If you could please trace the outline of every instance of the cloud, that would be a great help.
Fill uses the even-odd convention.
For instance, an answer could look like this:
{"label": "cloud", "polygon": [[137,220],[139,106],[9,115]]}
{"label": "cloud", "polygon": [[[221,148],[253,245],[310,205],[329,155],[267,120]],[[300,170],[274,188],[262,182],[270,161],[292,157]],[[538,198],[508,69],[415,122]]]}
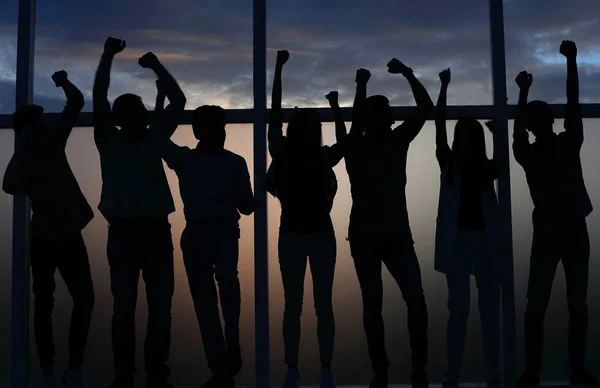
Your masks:
{"label": "cloud", "polygon": [[[413,68],[435,99],[439,88],[438,72],[447,67],[452,67],[453,79],[449,92],[449,104],[492,104],[488,1],[463,0],[458,7],[454,2],[439,0],[410,0],[398,5],[397,0],[381,0],[370,2],[362,0],[290,0],[283,2],[269,2],[267,34],[268,43],[267,88],[271,87],[272,70],[277,49],[288,49],[293,57],[284,70],[284,106],[327,106],[324,95],[331,90],[339,90],[342,104],[349,107],[353,99],[355,70],[360,67],[369,68],[373,74],[368,93],[388,95],[394,105],[414,105],[409,87],[404,78],[387,74],[385,63],[395,56]],[[126,92],[138,93],[151,108],[155,95],[154,74],[137,66],[137,58],[147,51],[156,52],[180,83],[188,97],[188,110],[202,104],[219,104],[227,108],[252,108],[252,58],[253,50],[251,2],[243,0],[190,2],[181,0],[109,0],[99,3],[63,0],[64,6],[59,14],[49,3],[38,3],[35,79],[36,98],[45,99],[51,105],[47,110],[62,110],[62,95],[49,78],[53,71],[64,68],[89,99],[85,110],[91,110],[91,87],[104,40],[109,35],[126,38],[129,47],[116,58],[113,68],[110,98]],[[534,73],[535,82],[532,97],[554,102],[564,102],[565,61],[557,52],[561,39],[572,39],[578,43],[582,102],[600,102],[600,8],[595,0],[529,0],[525,1],[504,1],[508,90],[511,101],[516,94],[513,79],[520,70],[526,69]],[[7,21],[0,21],[0,81],[14,82],[16,28]],[[11,104],[0,99],[0,112]]]}

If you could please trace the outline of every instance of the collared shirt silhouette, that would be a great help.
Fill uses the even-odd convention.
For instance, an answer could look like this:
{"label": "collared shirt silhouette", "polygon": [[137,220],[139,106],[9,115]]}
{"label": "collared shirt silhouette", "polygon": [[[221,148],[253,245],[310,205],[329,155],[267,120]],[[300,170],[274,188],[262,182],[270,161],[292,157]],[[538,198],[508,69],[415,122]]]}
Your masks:
{"label": "collared shirt silhouette", "polygon": [[43,116],[43,108],[33,105],[17,109],[13,117],[13,121],[17,142],[16,152],[7,168],[3,184],[4,191],[11,194],[24,194],[30,198],[32,211],[30,249],[34,302],[34,333],[42,374],[40,382],[42,386],[53,387],[55,383],[53,374],[55,351],[51,316],[54,304],[55,271],[60,273],[73,299],[73,306],[69,331],[69,369],[63,374],[63,381],[70,386],[80,386],[82,379],[81,371],[94,302],[94,292],[86,246],[81,232],[95,216],[82,192],[68,162],[65,150],[69,136],[84,105],[83,95],[69,80],[66,72],[58,71],[52,77],[57,87],[63,88],[68,101],[57,122],[46,122]]}
{"label": "collared shirt silhouette", "polygon": [[[240,228],[238,222],[241,214],[250,215],[254,210],[254,199],[247,164],[242,157],[224,148],[226,136],[225,128],[226,122],[225,111],[219,106],[201,106],[194,111],[192,127],[194,135],[199,142],[194,149],[177,145],[169,139],[171,133],[165,132],[163,143],[163,157],[168,166],[177,173],[186,221],[186,226],[181,238],[181,248],[189,285],[209,367],[213,375],[203,386],[207,388],[216,387],[231,387],[235,385],[234,376],[240,372],[243,364],[241,355],[239,322],[240,318],[241,296],[238,272]],[[165,97],[158,82],[157,113],[161,116]],[[225,326],[223,331],[219,310],[219,298]],[[215,279],[218,285],[218,299]]]}
{"label": "collared shirt silhouette", "polygon": [[[544,334],[544,316],[550,300],[552,285],[558,263],[562,262],[566,280],[569,316],[568,343],[571,384],[586,385],[598,385],[598,379],[587,371],[585,365],[588,325],[587,291],[589,272],[590,244],[586,219],[593,209],[584,183],[580,157],[580,151],[584,137],[583,123],[579,101],[579,85],[577,63],[577,47],[573,41],[563,41],[559,51],[567,58],[567,99],[564,132],[557,135],[553,132],[554,118],[551,106],[541,100],[527,103],[528,93],[533,81],[532,75],[522,71],[515,80],[520,89],[519,103],[514,125],[513,149],[515,158],[525,171],[534,206],[533,217],[533,235],[525,317],[525,347],[526,369],[517,382],[517,387],[529,387],[539,385],[543,362]],[[533,144],[528,143],[528,130],[537,138]]]}
{"label": "collared shirt silhouette", "polygon": [[163,153],[163,157],[169,168],[173,169],[177,173],[184,209],[184,213],[186,220],[221,218],[240,220],[240,211],[244,214],[252,214],[254,206],[254,200],[248,168],[244,158],[228,150],[224,149],[219,152],[210,152],[201,142],[193,149],[183,146],[178,146],[170,140]]}
{"label": "collared shirt silhouette", "polygon": [[[177,83],[153,53],[147,53],[139,59],[140,66],[152,70],[164,83],[167,96],[172,104],[150,125],[147,111],[140,97],[132,94],[125,94],[118,97],[111,108],[107,98],[112,61],[117,54],[125,49],[125,41],[108,37],[97,71],[93,89],[94,111],[94,137],[100,156],[103,183],[100,210],[109,223],[107,247],[107,256],[110,268],[111,290],[114,297],[112,328],[112,340],[115,371],[115,379],[111,388],[130,388],[134,385],[135,363],[135,312],[140,271],[144,280],[149,313],[145,344],[145,368],[148,384],[169,387],[167,380],[171,372],[167,364],[170,346],[171,314],[171,302],[174,289],[173,245],[168,215],[174,211],[173,201],[162,163],[162,152],[165,134],[171,135],[178,126],[185,107],[186,99]],[[113,119],[118,123],[120,130],[114,126]]]}

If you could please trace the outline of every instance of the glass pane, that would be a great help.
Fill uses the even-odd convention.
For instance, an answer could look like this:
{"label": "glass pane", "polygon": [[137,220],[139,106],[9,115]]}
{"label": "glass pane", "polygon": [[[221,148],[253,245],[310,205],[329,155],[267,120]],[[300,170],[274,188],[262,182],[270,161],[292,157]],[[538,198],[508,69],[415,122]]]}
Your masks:
{"label": "glass pane", "polygon": [[[427,122],[421,133],[410,146],[407,168],[407,203],[415,247],[420,262],[423,285],[429,316],[429,350],[428,373],[431,382],[442,382],[447,367],[446,354],[447,288],[445,277],[433,269],[434,240],[439,191],[439,167],[435,157],[434,122]],[[362,321],[362,297],[348,242],[346,238],[352,201],[348,177],[343,160],[335,169],[339,187],[332,212],[337,241],[337,257],[333,296],[333,304],[336,326],[333,372],[339,385],[359,386],[368,385],[372,375]],[[384,305],[383,309],[387,349],[390,362],[390,383],[409,383],[411,367],[406,307],[398,287],[388,271],[383,269]],[[274,386],[282,382],[285,374],[282,327],[284,304],[283,289],[278,260],[277,244],[279,232],[280,203],[269,195],[269,229],[271,332],[271,378]],[[317,338],[317,323],[313,306],[312,276],[306,271],[300,352],[300,370],[302,374],[302,385],[317,385],[320,365]],[[463,382],[484,381],[483,355],[476,286],[471,280],[471,302],[462,378]],[[333,123],[323,124],[324,144],[333,144],[335,140]],[[453,137],[455,122],[448,122],[448,139]],[[492,144],[490,136],[486,136],[488,155],[492,155]]]}
{"label": "glass pane", "polygon": [[[2,191],[0,194],[0,311],[8,312],[6,318],[0,320],[0,366],[0,386],[8,386],[10,379],[10,320],[11,303],[12,257],[12,227],[13,205],[12,196],[8,195]],[[13,154],[14,146],[14,133],[12,129],[0,129],[0,171],[3,176]]]}
{"label": "glass pane", "polygon": [[[89,254],[96,297],[96,303],[86,351],[85,368],[87,381],[94,386],[106,386],[113,374],[113,362],[111,342],[111,323],[113,299],[111,294],[109,270],[106,257],[107,223],[97,209],[101,190],[101,175],[99,157],[93,141],[92,128],[78,128],[73,131],[66,150],[71,166],[88,201],[95,210],[95,217],[83,233]],[[172,308],[171,350],[169,364],[171,368],[171,382],[177,386],[196,386],[210,377],[205,358],[199,329],[190,294],[179,242],[185,223],[177,178],[173,171],[165,168],[175,202],[176,212],[170,215],[175,253],[175,289]],[[241,328],[241,343],[244,361],[244,366],[236,381],[245,386],[254,384],[254,285],[253,252],[253,217],[242,217],[240,224],[241,230],[239,272],[242,293]],[[55,331],[54,337],[57,349],[57,366],[67,365],[68,349],[68,332],[71,304],[71,299],[60,276],[56,276],[57,282],[56,299],[53,320]],[[229,125],[226,147],[245,158],[252,176],[253,160],[251,125]],[[136,359],[139,383],[144,383],[143,354],[143,340],[146,329],[147,309],[144,283],[140,280],[136,318],[136,334],[137,338]],[[196,145],[190,126],[181,126],[173,137],[175,143],[192,147]],[[32,340],[31,349],[32,371],[37,375],[39,368],[35,349]]]}
{"label": "glass pane", "polygon": [[211,1],[141,2],[134,0],[113,0],[101,2],[82,3],[76,0],[62,0],[50,2],[38,2],[37,7],[35,78],[36,100],[49,112],[62,110],[64,103],[62,92],[56,89],[51,79],[53,72],[63,69],[69,73],[72,81],[80,87],[86,97],[85,111],[92,111],[91,94],[93,81],[105,40],[109,35],[127,40],[127,48],[116,57],[113,67],[109,98],[111,102],[121,93],[135,93],[141,96],[147,107],[153,107],[156,93],[155,77],[151,70],[141,68],[137,62],[139,57],[149,51],[154,52],[180,83],[188,99],[187,109],[192,109],[202,104],[214,104],[229,108],[249,108],[253,107],[252,94],[252,2]]}
{"label": "glass pane", "polygon": [[[597,147],[600,141],[600,120],[596,119],[584,119],[585,139],[581,152],[581,158],[587,190],[596,210],[587,218],[588,230],[591,240],[591,252],[589,270],[588,302],[589,308],[589,328],[587,345],[587,364],[593,374],[600,375],[600,352],[597,346],[600,342],[600,332],[596,329],[600,321],[600,311],[597,307],[597,302],[600,295],[600,287],[593,281],[600,276],[600,246],[596,237],[600,228],[600,215],[598,211],[600,194],[600,177],[597,173],[596,168],[600,162]],[[533,228],[531,218],[533,206],[524,171],[520,165],[515,161],[511,151],[511,166],[512,216],[514,248],[514,260],[518,359],[520,372],[524,371],[524,316],[527,299],[527,289]],[[568,331],[568,309],[566,301],[566,283],[562,265],[558,265],[552,290],[552,294],[545,318],[545,327],[544,360],[542,380],[549,381],[567,381],[569,370],[567,341]],[[560,132],[563,126],[563,120],[556,120],[555,129]],[[513,123],[509,122],[511,133]],[[529,141],[533,141],[532,135]]]}
{"label": "glass pane", "polygon": [[400,5],[397,1],[385,0],[375,2],[353,1],[331,1],[317,8],[308,8],[303,2],[285,0],[268,2],[267,38],[268,50],[268,82],[270,87],[277,49],[289,50],[292,58],[285,68],[283,76],[284,89],[283,106],[328,106],[324,96],[331,90],[340,90],[341,105],[350,105],[353,98],[355,71],[361,67],[368,68],[374,74],[369,84],[369,94],[383,94],[389,97],[392,105],[413,105],[414,101],[408,85],[402,77],[388,74],[386,65],[392,57],[396,57],[412,69],[436,99],[439,86],[438,72],[451,66],[453,73],[453,80],[449,90],[448,103],[452,105],[478,105],[492,103],[490,59],[488,1],[469,0],[457,8],[452,2],[426,2],[415,0],[405,1]]}
{"label": "glass pane", "polygon": [[15,106],[16,59],[17,57],[17,31],[18,9],[18,0],[3,0],[0,4],[0,114],[13,113]]}
{"label": "glass pane", "polygon": [[581,99],[582,103],[600,103],[600,92],[597,87],[600,68],[598,61],[599,50],[598,41],[598,20],[600,16],[597,2],[585,0],[555,0],[550,2],[512,1],[504,1],[505,21],[507,80],[509,103],[516,104],[518,100],[518,88],[513,80],[519,72],[525,70],[533,74],[534,81],[530,94],[531,99],[541,99],[550,103],[564,103],[566,99],[565,89],[566,71],[566,59],[558,51],[563,39],[573,40],[577,44]]}

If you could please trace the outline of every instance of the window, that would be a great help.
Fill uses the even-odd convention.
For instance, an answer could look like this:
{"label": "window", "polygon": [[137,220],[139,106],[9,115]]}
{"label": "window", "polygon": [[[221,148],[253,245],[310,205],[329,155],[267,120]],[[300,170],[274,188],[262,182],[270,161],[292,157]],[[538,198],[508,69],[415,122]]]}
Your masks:
{"label": "window", "polygon": [[[600,332],[594,329],[600,316],[596,303],[600,294],[600,287],[592,280],[600,277],[600,266],[598,258],[600,254],[600,245],[596,237],[600,228],[600,214],[597,210],[600,205],[600,178],[594,169],[600,162],[596,147],[600,140],[600,120],[596,119],[584,119],[585,139],[581,154],[581,158],[587,190],[596,210],[587,219],[591,245],[588,294],[589,314],[588,349],[586,366],[591,367],[591,372],[596,374],[600,372],[599,366],[600,354],[595,346],[600,340]],[[525,175],[521,166],[515,161],[511,151],[511,173],[514,268],[518,353],[520,371],[524,370],[524,361],[523,346],[524,340],[523,323],[527,297],[527,289],[533,228],[531,219],[533,207]],[[568,375],[568,349],[567,345],[568,325],[568,310],[566,302],[566,286],[563,268],[559,265],[556,274],[552,291],[552,296],[545,317],[545,339],[544,362],[542,380],[547,381],[565,380]],[[561,132],[563,120],[556,120],[555,130]],[[512,133],[512,121],[510,127]]]}
{"label": "window", "polygon": [[565,85],[566,75],[566,60],[559,52],[560,43],[566,39],[575,41],[578,47],[578,60],[582,103],[600,103],[600,84],[598,80],[600,73],[600,64],[598,60],[600,52],[599,37],[600,13],[596,2],[585,0],[558,0],[550,2],[518,1],[505,1],[505,19],[507,80],[509,103],[516,104],[518,100],[518,89],[514,80],[520,71],[525,70],[533,74],[534,82],[531,91],[531,99],[541,99],[550,103],[566,103]]}
{"label": "window", "polygon": [[13,113],[15,106],[16,59],[17,57],[17,20],[18,16],[17,11],[18,0],[4,0],[0,5],[0,114]]}
{"label": "window", "polygon": [[428,89],[432,97],[436,99],[439,86],[438,72],[451,66],[453,73],[453,82],[449,90],[448,104],[453,105],[478,105],[492,102],[490,61],[488,1],[470,1],[458,8],[449,2],[427,2],[411,1],[400,4],[393,1],[366,2],[357,0],[342,2],[315,3],[311,9],[305,2],[287,0],[268,3],[267,39],[268,49],[268,82],[270,88],[277,49],[287,49],[291,55],[290,62],[286,65],[283,76],[283,107],[328,106],[324,96],[331,90],[339,90],[341,106],[350,106],[353,101],[355,70],[363,66],[373,73],[369,86],[368,94],[384,94],[389,97],[392,105],[415,105],[410,89],[404,80],[388,74],[386,64],[394,56],[412,68]]}
{"label": "window", "polygon": [[153,107],[156,93],[155,78],[151,70],[141,68],[137,62],[139,57],[149,51],[153,51],[178,80],[188,99],[187,109],[192,109],[202,104],[220,105],[225,108],[249,108],[253,107],[252,96],[252,2],[211,1],[207,2],[160,2],[146,3],[133,0],[84,3],[73,0],[63,0],[56,2],[38,2],[37,7],[35,78],[35,100],[50,112],[60,111],[64,105],[63,93],[56,89],[50,77],[54,71],[64,69],[69,73],[72,81],[80,87],[86,96],[86,111],[92,111],[91,95],[94,76],[105,40],[109,34],[126,40],[127,48],[116,57],[113,67],[109,98],[111,102],[121,93],[135,93],[141,96],[148,107]]}

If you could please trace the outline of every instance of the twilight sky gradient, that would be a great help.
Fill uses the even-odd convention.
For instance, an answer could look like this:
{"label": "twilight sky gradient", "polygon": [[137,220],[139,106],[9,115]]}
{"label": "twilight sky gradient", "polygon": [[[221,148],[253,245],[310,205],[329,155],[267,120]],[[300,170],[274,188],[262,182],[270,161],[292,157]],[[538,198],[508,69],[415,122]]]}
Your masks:
{"label": "twilight sky gradient", "polygon": [[[451,66],[454,78],[449,91],[449,104],[492,104],[487,0],[302,0],[268,1],[269,85],[276,49],[289,49],[293,57],[284,72],[284,106],[326,106],[324,95],[332,89],[340,90],[342,106],[351,106],[356,68],[368,67],[373,74],[368,93],[386,93],[394,105],[414,104],[405,80],[387,74],[385,64],[394,55],[413,68],[428,88],[433,99],[438,98],[438,71]],[[93,77],[106,36],[126,38],[128,47],[114,63],[110,98],[129,91],[140,94],[150,108],[155,98],[154,75],[136,65],[139,55],[154,50],[179,81],[188,97],[188,110],[205,103],[231,108],[252,108],[252,12],[250,0],[38,0],[36,55],[35,101],[50,111],[62,110],[64,97],[49,78],[53,72],[64,68],[86,96],[86,111],[90,110]],[[557,51],[562,38],[578,42],[582,102],[600,102],[600,8],[596,0],[505,0],[506,41],[509,103],[515,103],[514,75],[524,69],[534,73],[532,97],[558,103],[564,102],[565,62]],[[432,381],[440,381],[445,370],[446,285],[443,277],[433,271],[433,238],[440,176],[434,157],[433,123],[428,123],[409,151],[407,198],[430,313],[430,372]],[[336,169],[340,187],[332,214],[338,238],[338,261],[333,303],[337,320],[336,373],[339,384],[367,384],[370,372],[360,317],[360,291],[345,238],[351,202],[343,161]],[[176,270],[171,361],[174,384],[195,386],[208,374],[178,246],[184,223],[176,176],[168,172],[177,210],[171,217],[175,246]],[[110,333],[111,294],[105,254],[106,224],[99,212],[84,233],[94,274],[97,301],[88,350],[88,380],[107,384],[111,374]],[[511,160],[517,327],[521,339],[531,233],[531,202],[521,167]],[[252,216],[242,219],[240,274],[244,299],[242,311],[242,343],[246,364],[237,382],[246,386],[254,382],[254,346]],[[281,327],[283,297],[276,252],[279,204],[270,198],[269,213],[272,383],[277,386],[283,376]],[[394,382],[408,382],[409,359],[404,306],[399,293],[386,272],[385,316],[387,340],[393,367],[391,378]],[[563,380],[566,375],[566,313],[563,274],[560,268],[548,314],[545,380]],[[0,114],[13,112],[14,96],[17,0],[0,1]],[[92,207],[97,208],[100,194],[99,162],[90,127],[74,130],[67,153],[81,186]],[[600,210],[588,218],[592,240],[589,359],[593,371],[600,374],[600,310],[594,303],[600,296],[596,280],[600,274]],[[310,277],[306,279],[301,356],[304,384],[317,382],[316,331]],[[11,198],[0,192],[0,309],[8,309],[10,298]],[[582,154],[586,183],[596,209],[600,208],[600,177],[595,170],[600,163],[600,120],[586,120],[586,140]],[[464,376],[466,381],[481,381],[483,368],[476,294],[474,285]],[[59,367],[65,365],[69,302],[64,284],[58,280],[55,322]],[[250,125],[229,125],[227,147],[245,157],[252,170],[252,134]],[[9,318],[0,321],[0,386],[8,382]],[[12,153],[12,130],[0,130],[0,171],[4,171]],[[138,355],[142,355],[142,338],[146,310],[141,285],[138,318]],[[189,126],[181,126],[173,139],[180,144],[194,145]],[[333,142],[333,127],[324,125],[325,143]],[[36,373],[37,359],[32,352],[32,370]],[[519,356],[522,364],[522,345],[518,346]]]}

